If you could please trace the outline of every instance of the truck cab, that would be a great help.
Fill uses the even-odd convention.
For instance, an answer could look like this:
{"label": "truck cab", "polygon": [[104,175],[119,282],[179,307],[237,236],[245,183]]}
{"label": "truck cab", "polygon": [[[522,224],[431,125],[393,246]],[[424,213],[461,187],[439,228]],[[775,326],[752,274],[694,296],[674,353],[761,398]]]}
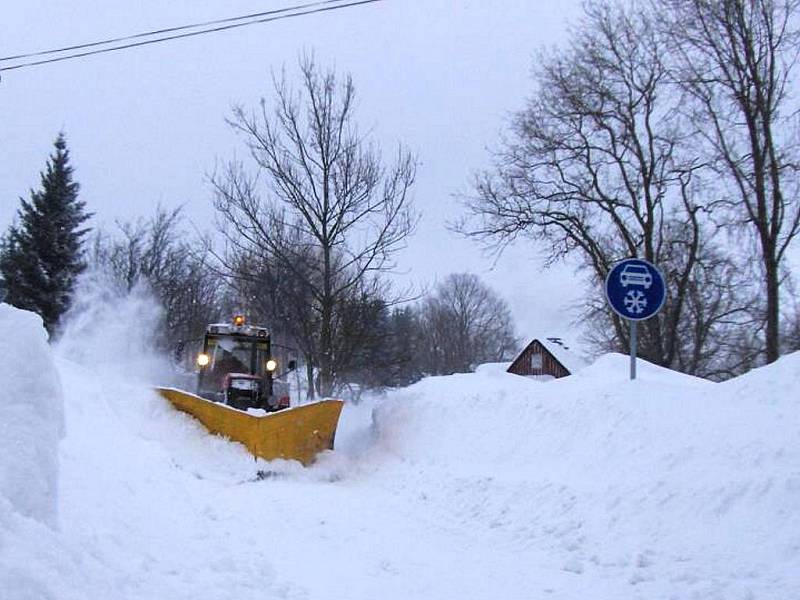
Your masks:
{"label": "truck cab", "polygon": [[254,408],[274,411],[289,407],[289,394],[288,385],[274,379],[278,364],[272,355],[270,334],[266,328],[248,325],[243,315],[236,315],[230,324],[220,323],[208,325],[204,336],[202,352],[197,356],[198,375],[197,384],[197,394],[207,399],[225,404],[240,410]]}

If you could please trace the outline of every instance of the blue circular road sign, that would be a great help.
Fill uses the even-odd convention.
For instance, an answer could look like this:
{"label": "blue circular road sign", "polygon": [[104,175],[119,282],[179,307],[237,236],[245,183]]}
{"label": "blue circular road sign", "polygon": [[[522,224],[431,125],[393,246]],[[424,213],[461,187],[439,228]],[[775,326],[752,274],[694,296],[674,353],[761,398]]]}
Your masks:
{"label": "blue circular road sign", "polygon": [[666,297],[666,288],[664,279],[660,272],[654,265],[647,261],[639,259],[626,259],[616,265],[608,274],[605,284],[606,297],[613,310],[623,318],[636,321],[648,319],[657,313],[662,307]]}

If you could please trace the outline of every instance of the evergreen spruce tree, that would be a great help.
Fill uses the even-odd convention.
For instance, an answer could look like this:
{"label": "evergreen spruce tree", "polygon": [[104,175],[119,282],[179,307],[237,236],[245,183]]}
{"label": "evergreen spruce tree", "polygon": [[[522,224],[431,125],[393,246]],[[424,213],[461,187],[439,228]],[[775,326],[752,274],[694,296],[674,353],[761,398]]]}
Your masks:
{"label": "evergreen spruce tree", "polygon": [[61,132],[54,143],[55,151],[49,158],[45,171],[41,175],[41,186],[39,190],[31,190],[29,201],[21,198],[16,220],[0,241],[0,273],[5,278],[8,289],[7,302],[21,308],[36,312],[42,317],[49,332],[53,332],[60,318],[69,307],[76,278],[86,267],[83,257],[82,239],[89,230],[81,226],[91,215],[85,212],[85,203],[78,200],[79,184],[73,181],[73,168],[70,164],[65,137]]}

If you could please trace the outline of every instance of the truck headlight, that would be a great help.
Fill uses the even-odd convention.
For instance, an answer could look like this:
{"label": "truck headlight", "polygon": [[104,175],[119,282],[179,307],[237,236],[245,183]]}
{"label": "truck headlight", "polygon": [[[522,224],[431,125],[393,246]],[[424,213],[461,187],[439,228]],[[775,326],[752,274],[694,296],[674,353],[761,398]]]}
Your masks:
{"label": "truck headlight", "polygon": [[210,357],[206,354],[204,353],[200,353],[197,357],[196,361],[199,367],[204,367],[208,365],[210,361]]}

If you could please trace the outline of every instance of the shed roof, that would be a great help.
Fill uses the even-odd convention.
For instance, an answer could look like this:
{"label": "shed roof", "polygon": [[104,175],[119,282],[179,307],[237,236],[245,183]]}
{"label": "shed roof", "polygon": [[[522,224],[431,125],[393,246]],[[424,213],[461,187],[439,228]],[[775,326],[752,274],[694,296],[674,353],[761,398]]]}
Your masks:
{"label": "shed roof", "polygon": [[588,365],[588,362],[575,352],[571,350],[570,346],[560,337],[550,336],[552,337],[543,337],[535,338],[522,350],[521,354],[537,341],[540,344],[556,358],[571,374],[582,369]]}

